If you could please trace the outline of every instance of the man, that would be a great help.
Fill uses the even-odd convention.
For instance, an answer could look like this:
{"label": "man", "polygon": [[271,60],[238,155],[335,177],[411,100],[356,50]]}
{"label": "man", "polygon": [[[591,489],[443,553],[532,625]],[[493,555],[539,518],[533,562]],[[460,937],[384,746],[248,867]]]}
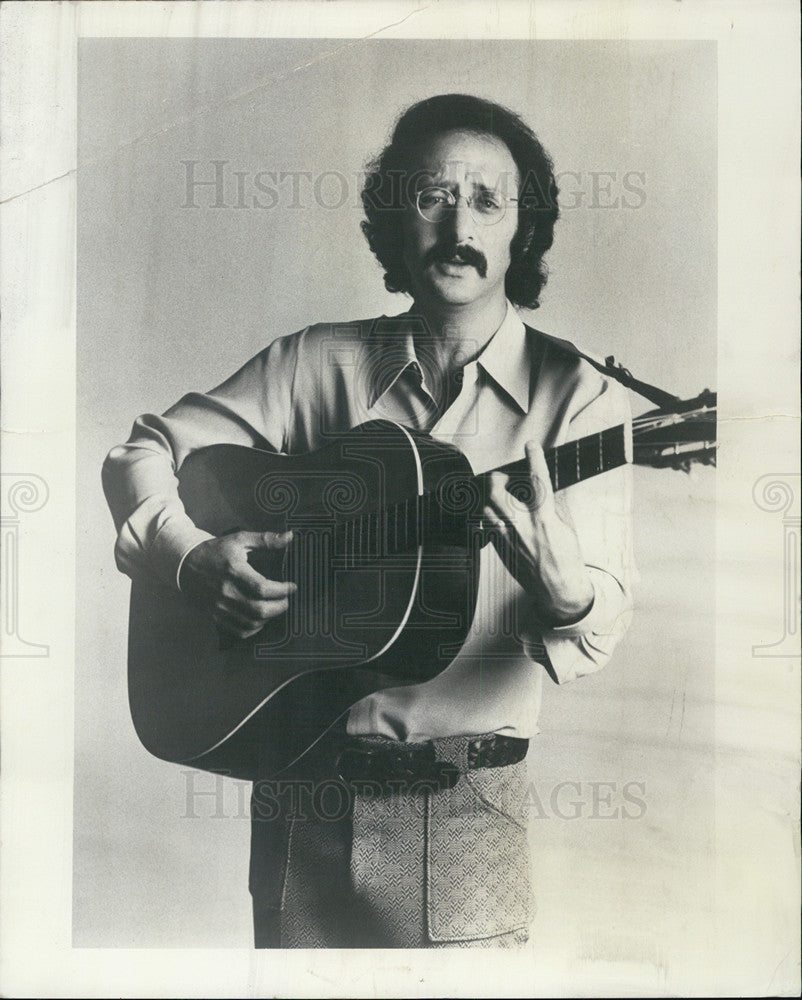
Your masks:
{"label": "man", "polygon": [[[247,560],[250,551],[285,549],[291,536],[243,531],[217,539],[192,524],[178,499],[175,471],[192,449],[227,441],[293,454],[316,449],[327,437],[378,416],[458,445],[478,474],[527,456],[532,488],[528,502],[512,497],[504,472],[489,474],[482,523],[494,542],[482,549],[474,626],[451,664],[430,682],[384,689],[364,698],[285,777],[285,786],[258,782],[253,786],[251,880],[257,947],[510,945],[525,940],[532,913],[525,817],[528,742],[536,735],[543,673],[561,683],[602,668],[628,625],[632,575],[628,469],[624,466],[554,494],[542,450],[629,421],[624,392],[562,344],[525,327],[512,306],[537,307],[558,212],[552,162],[531,130],[511,111],[472,96],[443,94],[408,108],[365,180],[363,230],[385,273],[387,289],[412,295],[412,307],[404,314],[337,325],[320,324],[278,339],[212,392],[186,396],[162,417],[139,417],[128,443],[112,450],[104,467],[104,485],[119,533],[116,552],[119,568],[133,576],[145,565],[203,607],[221,628],[246,639],[289,608],[296,585],[260,576]],[[310,808],[299,792],[316,783],[342,782],[348,809]],[[422,780],[433,762],[451,765],[457,779],[434,786]]]}

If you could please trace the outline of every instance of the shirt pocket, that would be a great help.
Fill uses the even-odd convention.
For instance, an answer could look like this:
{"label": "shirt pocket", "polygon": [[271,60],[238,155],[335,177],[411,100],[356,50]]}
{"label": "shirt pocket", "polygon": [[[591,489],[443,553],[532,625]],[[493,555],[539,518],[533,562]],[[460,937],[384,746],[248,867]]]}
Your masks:
{"label": "shirt pocket", "polygon": [[525,820],[525,804],[527,773],[525,762],[502,768],[477,770],[462,776],[454,788],[431,793],[427,808],[427,926],[429,938],[434,942],[459,941],[487,938],[528,927],[534,916],[534,902],[531,890],[529,848]]}

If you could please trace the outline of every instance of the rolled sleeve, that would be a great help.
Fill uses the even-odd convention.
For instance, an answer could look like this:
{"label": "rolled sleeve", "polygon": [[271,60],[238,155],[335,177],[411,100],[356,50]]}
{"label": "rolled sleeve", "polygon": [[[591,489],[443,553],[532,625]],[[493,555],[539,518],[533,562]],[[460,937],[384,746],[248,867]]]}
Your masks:
{"label": "rolled sleeve", "polygon": [[611,622],[617,621],[627,602],[625,594],[619,582],[606,571],[594,566],[587,566],[594,593],[594,599],[587,613],[578,621],[544,630],[544,634],[559,637],[570,637],[598,633],[605,634],[608,630]]}
{"label": "rolled sleeve", "polygon": [[607,664],[615,648],[628,629],[633,611],[630,594],[624,591],[618,582],[608,574],[593,567],[589,567],[594,590],[594,603],[587,615],[579,622],[566,626],[544,630],[541,634],[542,650],[545,654],[544,664],[552,679],[561,684],[599,670]]}

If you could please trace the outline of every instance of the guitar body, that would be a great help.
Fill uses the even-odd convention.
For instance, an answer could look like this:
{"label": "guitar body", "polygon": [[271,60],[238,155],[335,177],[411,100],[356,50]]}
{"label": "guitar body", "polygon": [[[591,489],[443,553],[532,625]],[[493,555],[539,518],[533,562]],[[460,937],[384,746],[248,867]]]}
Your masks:
{"label": "guitar body", "polygon": [[[359,699],[382,688],[424,682],[442,671],[456,655],[471,625],[476,601],[480,541],[474,529],[480,498],[468,489],[473,471],[460,451],[387,421],[375,421],[344,434],[313,454],[287,457],[236,445],[216,445],[191,453],[179,471],[179,493],[189,515],[198,526],[217,536],[234,531],[294,531],[293,540],[283,553],[255,552],[252,565],[270,579],[291,579],[299,586],[288,610],[247,641],[228,640],[184,595],[156,580],[135,582],[131,594],[129,637],[129,699],[136,732],[147,749],[160,758],[245,778],[277,774],[292,763]],[[438,496],[449,511],[421,516],[421,496]]]}

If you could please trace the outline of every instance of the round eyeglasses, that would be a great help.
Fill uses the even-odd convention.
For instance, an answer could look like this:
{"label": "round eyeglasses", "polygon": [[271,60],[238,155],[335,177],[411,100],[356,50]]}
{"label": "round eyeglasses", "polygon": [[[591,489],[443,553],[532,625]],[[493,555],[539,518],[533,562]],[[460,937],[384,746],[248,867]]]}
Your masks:
{"label": "round eyeglasses", "polygon": [[517,203],[518,199],[505,196],[499,192],[483,191],[469,197],[455,194],[448,189],[434,186],[424,188],[418,191],[416,197],[416,207],[420,216],[429,223],[440,223],[456,206],[459,198],[463,198],[468,206],[474,221],[484,225],[492,225],[498,223],[505,216],[508,203]]}

